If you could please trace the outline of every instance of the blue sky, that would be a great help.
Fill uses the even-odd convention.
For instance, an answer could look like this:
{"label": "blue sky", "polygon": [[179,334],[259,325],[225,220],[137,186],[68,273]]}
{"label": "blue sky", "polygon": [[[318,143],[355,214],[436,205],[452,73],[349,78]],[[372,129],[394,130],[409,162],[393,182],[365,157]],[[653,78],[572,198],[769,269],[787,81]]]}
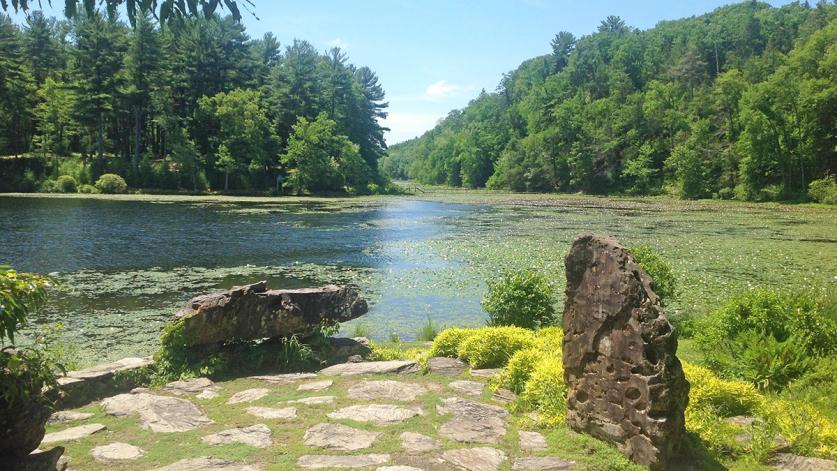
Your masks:
{"label": "blue sky", "polygon": [[[385,123],[393,130],[387,136],[388,143],[393,144],[418,135],[429,129],[452,109],[464,107],[481,89],[494,90],[503,73],[515,68],[524,60],[550,51],[549,42],[557,31],[567,30],[579,36],[593,32],[603,18],[611,14],[620,16],[631,26],[646,29],[663,20],[702,14],[732,1],[714,0],[590,0],[584,1],[548,0],[338,0],[281,1],[254,0],[257,19],[245,13],[244,22],[250,35],[256,38],[271,30],[283,44],[289,44],[295,38],[307,40],[323,51],[337,44],[346,49],[353,63],[371,67],[379,76],[390,103],[390,116]],[[769,0],[771,4],[778,5],[787,1]],[[64,1],[54,0],[59,6]]]}

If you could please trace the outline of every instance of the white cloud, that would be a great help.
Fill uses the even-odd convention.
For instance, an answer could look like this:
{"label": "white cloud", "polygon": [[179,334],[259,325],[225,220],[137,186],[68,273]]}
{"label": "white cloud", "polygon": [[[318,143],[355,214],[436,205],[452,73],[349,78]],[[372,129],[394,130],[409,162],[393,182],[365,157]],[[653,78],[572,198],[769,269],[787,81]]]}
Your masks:
{"label": "white cloud", "polygon": [[440,119],[444,117],[445,113],[409,112],[390,112],[382,124],[390,129],[386,136],[387,145],[392,145],[415,137],[434,127]]}
{"label": "white cloud", "polygon": [[348,50],[350,46],[350,44],[341,38],[335,38],[328,42],[329,47],[331,48],[335,47],[339,48],[343,50]]}
{"label": "white cloud", "polygon": [[454,84],[448,84],[446,80],[441,80],[428,86],[425,91],[426,98],[435,99],[442,99],[462,90],[462,87]]}

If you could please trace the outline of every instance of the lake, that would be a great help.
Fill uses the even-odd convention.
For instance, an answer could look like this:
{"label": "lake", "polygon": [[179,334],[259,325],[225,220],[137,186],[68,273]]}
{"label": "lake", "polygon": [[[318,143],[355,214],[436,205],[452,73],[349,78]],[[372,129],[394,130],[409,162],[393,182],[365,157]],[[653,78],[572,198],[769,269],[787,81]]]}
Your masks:
{"label": "lake", "polygon": [[674,316],[685,312],[702,315],[734,292],[756,286],[834,286],[837,280],[837,211],[825,208],[656,200],[495,194],[487,192],[450,192],[419,197],[373,197],[352,199],[188,197],[110,197],[0,196],[0,264],[10,264],[19,270],[52,273],[60,284],[32,324],[63,323],[66,337],[80,347],[83,364],[153,353],[163,324],[188,298],[201,293],[266,279],[272,288],[293,288],[331,283],[355,285],[370,302],[370,314],[343,327],[349,335],[357,322],[371,330],[373,338],[388,339],[392,333],[410,341],[428,318],[440,325],[478,325],[485,321],[480,305],[486,280],[511,269],[532,268],[548,273],[559,293],[563,290],[563,259],[575,234],[591,230],[614,234],[628,245],[647,243],[669,260],[677,273],[681,296],[667,308]]}

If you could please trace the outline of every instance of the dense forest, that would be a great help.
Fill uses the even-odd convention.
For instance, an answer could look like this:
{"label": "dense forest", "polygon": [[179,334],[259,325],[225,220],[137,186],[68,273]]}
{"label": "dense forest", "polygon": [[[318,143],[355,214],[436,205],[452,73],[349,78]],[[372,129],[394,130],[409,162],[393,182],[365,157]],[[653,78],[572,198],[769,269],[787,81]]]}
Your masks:
{"label": "dense forest", "polygon": [[384,130],[380,122],[386,115],[385,94],[374,71],[348,63],[347,55],[337,47],[322,54],[306,41],[297,40],[283,48],[272,33],[253,40],[234,16],[208,15],[181,16],[162,25],[149,14],[131,16],[131,26],[114,15],[80,11],[70,19],[51,19],[33,10],[22,25],[15,25],[8,16],[0,14],[0,157],[0,190],[50,191],[80,188],[95,191],[91,185],[103,174],[114,173],[124,178],[130,187],[159,189],[267,191],[281,183],[295,192],[346,190],[361,193],[379,188],[384,181],[378,171],[378,159],[385,153]]}
{"label": "dense forest", "polygon": [[412,178],[429,184],[506,189],[521,191],[651,194],[667,193],[686,198],[735,198],[747,200],[775,200],[803,198],[812,182],[821,191],[824,185],[836,191],[832,173],[837,169],[837,8],[833,3],[792,3],[777,9],[764,3],[749,1],[720,8],[703,16],[662,22],[652,29],[639,31],[613,15],[601,22],[597,32],[580,38],[560,31],[551,42],[553,54],[529,59],[504,77],[494,93],[483,92],[464,109],[454,111],[424,135],[393,147],[382,162],[384,171],[396,178]]}

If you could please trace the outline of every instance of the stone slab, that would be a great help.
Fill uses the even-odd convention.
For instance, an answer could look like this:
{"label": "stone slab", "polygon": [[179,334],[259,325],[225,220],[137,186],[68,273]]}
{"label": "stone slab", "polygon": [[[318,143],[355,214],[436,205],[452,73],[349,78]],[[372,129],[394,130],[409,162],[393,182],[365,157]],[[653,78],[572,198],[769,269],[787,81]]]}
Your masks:
{"label": "stone slab", "polygon": [[329,375],[342,376],[369,374],[397,374],[418,373],[420,368],[417,362],[409,361],[394,360],[392,361],[384,361],[353,363],[346,363],[331,366],[320,371],[321,374]]}
{"label": "stone slab", "polygon": [[41,442],[42,445],[47,444],[76,440],[87,437],[93,434],[106,429],[105,425],[99,424],[87,424],[84,425],[73,427],[59,431],[45,434]]}
{"label": "stone slab", "polygon": [[352,455],[348,456],[328,455],[303,455],[297,461],[297,467],[307,469],[323,469],[327,468],[348,469],[358,469],[388,463],[391,459],[390,455],[386,454],[369,454],[365,455]]}

